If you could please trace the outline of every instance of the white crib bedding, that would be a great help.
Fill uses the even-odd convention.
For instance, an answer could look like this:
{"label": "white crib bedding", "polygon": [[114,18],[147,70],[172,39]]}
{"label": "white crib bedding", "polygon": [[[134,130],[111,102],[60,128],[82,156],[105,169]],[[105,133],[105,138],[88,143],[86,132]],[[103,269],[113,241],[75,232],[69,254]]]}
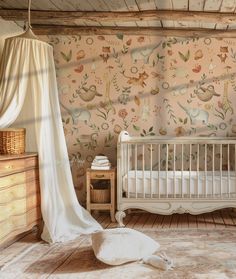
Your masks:
{"label": "white crib bedding", "polygon": [[[152,197],[163,197],[163,198],[168,196],[168,198],[175,197],[195,197],[227,197],[236,198],[236,172],[234,171],[215,171],[213,181],[212,171],[200,171],[198,172],[192,170],[190,174],[189,171],[175,171],[175,176],[173,171],[152,171],[152,179],[150,171],[137,171],[131,170],[122,177],[123,192],[129,192],[129,197],[136,197],[136,192],[138,197]],[[183,176],[183,183],[182,180],[182,174]]]}

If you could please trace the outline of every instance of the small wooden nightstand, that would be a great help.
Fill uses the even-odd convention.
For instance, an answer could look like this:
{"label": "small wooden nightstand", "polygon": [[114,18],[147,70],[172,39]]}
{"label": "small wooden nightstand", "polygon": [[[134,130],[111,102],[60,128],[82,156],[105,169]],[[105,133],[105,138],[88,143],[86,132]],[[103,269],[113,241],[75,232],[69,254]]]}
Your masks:
{"label": "small wooden nightstand", "polygon": [[[115,222],[115,186],[116,172],[116,168],[112,168],[109,170],[91,170],[89,167],[86,171],[86,179],[87,199],[87,209],[90,213],[92,209],[93,210],[110,210],[110,214],[112,222]],[[92,203],[91,200],[91,187],[90,189],[91,180],[110,180],[110,203]]]}

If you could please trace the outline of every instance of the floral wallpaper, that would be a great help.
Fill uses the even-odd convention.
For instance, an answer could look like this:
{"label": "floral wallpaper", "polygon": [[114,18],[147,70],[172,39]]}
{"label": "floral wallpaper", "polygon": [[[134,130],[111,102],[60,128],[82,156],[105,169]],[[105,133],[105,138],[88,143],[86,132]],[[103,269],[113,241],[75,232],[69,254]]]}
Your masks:
{"label": "floral wallpaper", "polygon": [[80,201],[85,201],[85,171],[97,153],[102,153],[108,156],[113,165],[116,165],[116,145],[119,132],[125,128],[131,135],[150,136],[158,135],[185,136],[201,135],[206,136],[236,136],[236,120],[235,116],[236,94],[236,75],[235,71],[236,61],[236,39],[228,39],[198,38],[193,39],[168,37],[164,38],[148,36],[125,36],[121,34],[105,36],[48,36],[43,39],[53,45],[63,123],[71,164],[75,187]]}

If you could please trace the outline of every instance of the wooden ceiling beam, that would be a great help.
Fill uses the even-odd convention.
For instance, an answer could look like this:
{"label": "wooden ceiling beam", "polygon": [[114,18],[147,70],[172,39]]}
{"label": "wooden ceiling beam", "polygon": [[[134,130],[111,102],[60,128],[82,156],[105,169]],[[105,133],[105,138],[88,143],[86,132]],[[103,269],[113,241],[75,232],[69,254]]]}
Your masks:
{"label": "wooden ceiling beam", "polygon": [[33,28],[34,32],[38,35],[114,35],[118,34],[131,35],[139,35],[160,36],[165,37],[169,36],[178,37],[198,37],[221,38],[236,38],[236,30],[230,29],[226,30],[206,29],[169,29],[165,28],[145,27],[104,27],[90,26],[86,27],[76,26],[62,26],[34,25]]}
{"label": "wooden ceiling beam", "polygon": [[[236,23],[236,15],[232,13],[207,12],[197,11],[158,10],[140,11],[118,12],[108,12],[92,11],[88,12],[68,11],[54,11],[32,10],[31,13],[32,23],[39,24],[48,24],[73,25],[78,23],[82,21],[93,23],[98,22],[102,23],[109,22],[119,22],[142,21],[165,20],[182,21],[201,22],[210,23],[231,24]],[[3,19],[8,20],[18,21],[27,20],[27,10],[0,9],[0,15]]]}

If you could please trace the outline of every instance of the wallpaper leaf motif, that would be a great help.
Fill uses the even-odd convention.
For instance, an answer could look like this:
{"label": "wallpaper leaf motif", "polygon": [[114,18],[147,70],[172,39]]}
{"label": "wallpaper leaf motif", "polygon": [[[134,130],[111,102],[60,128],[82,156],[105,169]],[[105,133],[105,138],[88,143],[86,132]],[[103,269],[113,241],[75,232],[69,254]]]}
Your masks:
{"label": "wallpaper leaf motif", "polygon": [[[168,37],[164,39],[152,36],[127,36],[119,33],[118,35],[80,36],[49,36],[45,39],[54,46],[54,51],[61,108],[63,115],[63,125],[70,158],[74,160],[72,171],[75,185],[80,201],[85,199],[85,190],[84,175],[86,167],[89,167],[95,155],[99,153],[107,155],[112,163],[116,165],[116,152],[117,138],[121,130],[126,129],[132,135],[151,136],[155,135],[162,136],[229,136],[236,135],[236,120],[234,108],[236,104],[236,76],[234,72],[236,60],[236,39],[192,38],[180,38]],[[75,160],[80,160],[77,165]]]}
{"label": "wallpaper leaf motif", "polygon": [[181,53],[183,52],[178,51],[180,58],[185,62],[187,62],[189,60],[190,56],[190,50],[188,50],[186,54]]}
{"label": "wallpaper leaf motif", "polygon": [[63,59],[67,62],[69,62],[71,60],[72,56],[72,50],[70,50],[68,54],[65,53],[61,51],[62,52],[60,52]]}

